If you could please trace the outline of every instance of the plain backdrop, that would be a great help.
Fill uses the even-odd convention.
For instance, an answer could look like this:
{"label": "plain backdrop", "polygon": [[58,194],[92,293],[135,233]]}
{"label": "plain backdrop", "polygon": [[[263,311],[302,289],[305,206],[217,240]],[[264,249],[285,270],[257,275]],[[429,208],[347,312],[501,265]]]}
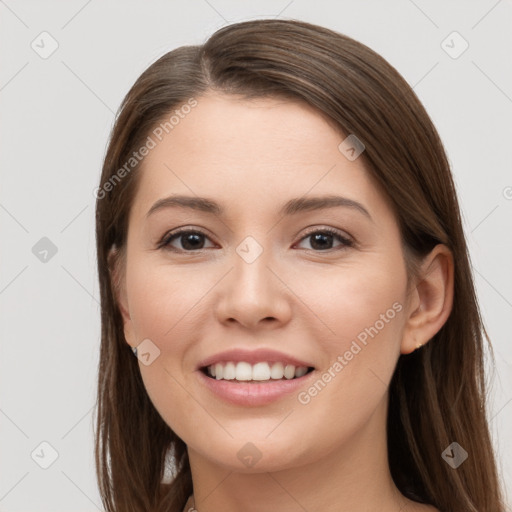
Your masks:
{"label": "plain backdrop", "polygon": [[94,229],[95,195],[108,136],[120,101],[141,72],[162,54],[180,45],[200,44],[217,29],[231,22],[280,16],[319,24],[346,34],[370,46],[390,62],[414,88],[432,118],[446,147],[459,193],[483,317],[494,346],[496,362],[490,400],[490,423],[502,475],[512,502],[512,350],[510,321],[512,308],[512,153],[512,66],[510,61],[512,6],[510,1],[428,1],[424,0],[364,1],[287,0],[239,2],[224,0],[156,1],[69,0],[65,2],[0,0],[0,99],[1,103],[0,272],[1,343],[0,362],[0,511],[102,511],[93,464],[93,428],[100,327]]}

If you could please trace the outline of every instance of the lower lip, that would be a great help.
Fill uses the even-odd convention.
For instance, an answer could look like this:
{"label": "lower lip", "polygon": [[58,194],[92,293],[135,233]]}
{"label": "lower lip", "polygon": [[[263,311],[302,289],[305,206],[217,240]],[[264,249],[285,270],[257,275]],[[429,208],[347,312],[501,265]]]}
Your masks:
{"label": "lower lip", "polygon": [[293,393],[297,393],[302,387],[306,386],[315,372],[314,370],[309,373],[301,377],[288,380],[279,380],[261,383],[247,382],[235,382],[227,380],[219,380],[207,376],[202,371],[198,371],[199,378],[206,386],[211,391],[216,395],[227,402],[235,405],[246,406],[259,406],[271,403]]}

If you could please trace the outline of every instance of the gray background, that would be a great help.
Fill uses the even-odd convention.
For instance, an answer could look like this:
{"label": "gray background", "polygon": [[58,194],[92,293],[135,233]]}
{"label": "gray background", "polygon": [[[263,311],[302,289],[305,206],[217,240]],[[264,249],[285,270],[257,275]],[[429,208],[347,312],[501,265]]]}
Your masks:
{"label": "gray background", "polygon": [[[318,1],[296,0],[239,2],[219,0],[167,1],[124,1],[74,0],[65,2],[0,0],[0,99],[1,103],[0,274],[1,340],[0,367],[0,511],[101,511],[93,464],[93,422],[99,342],[99,297],[96,271],[93,190],[97,186],[109,131],[122,97],[142,71],[159,56],[177,46],[202,43],[213,31],[230,22],[275,16],[305,20],[340,31],[372,47],[398,69],[419,95],[446,145],[459,192],[482,312],[495,349],[496,365],[490,403],[491,428],[503,478],[508,484],[509,504],[512,500],[512,351],[510,322],[512,303],[511,239],[512,209],[511,143],[512,139],[512,68],[510,59],[512,6],[510,1]],[[57,51],[43,59],[40,52],[49,52],[53,39],[58,43]],[[458,57],[464,41],[451,33],[456,30],[470,46]],[[39,36],[45,30],[52,36]]]}

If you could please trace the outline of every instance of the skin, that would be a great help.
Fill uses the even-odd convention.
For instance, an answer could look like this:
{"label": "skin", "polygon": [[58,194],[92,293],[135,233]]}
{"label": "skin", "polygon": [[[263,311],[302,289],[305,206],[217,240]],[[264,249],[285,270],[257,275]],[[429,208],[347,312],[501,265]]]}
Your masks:
{"label": "skin", "polygon": [[[350,162],[337,148],[344,137],[325,117],[306,104],[282,99],[249,100],[211,93],[198,99],[198,105],[144,158],[140,184],[130,212],[126,259],[115,271],[121,275],[118,298],[123,316],[126,341],[134,348],[148,337],[160,350],[160,355],[148,366],[138,363],[148,394],[164,420],[187,444],[192,472],[196,508],[199,512],[279,510],[283,512],[308,511],[436,511],[433,507],[418,504],[403,497],[392,482],[388,466],[385,426],[389,385],[398,357],[427,342],[444,324],[452,307],[453,265],[449,249],[438,245],[421,264],[421,275],[408,282],[398,223],[388,200],[375,183],[360,157]],[[196,366],[205,357],[230,348],[274,348],[312,363],[318,378],[350,347],[352,342],[397,302],[403,307],[308,404],[299,403],[296,393],[265,406],[245,407],[224,403],[199,381]],[[353,207],[336,207],[281,217],[277,212],[288,199],[335,193],[359,202],[369,212],[371,219]],[[173,194],[210,197],[222,205],[226,213],[219,215],[175,207],[159,210],[145,218],[155,201]],[[194,252],[186,244],[190,237],[177,237],[171,244],[175,249],[157,247],[163,236],[181,226],[206,233]],[[355,243],[346,247],[336,237],[326,238],[327,249],[321,250],[306,230],[332,227]],[[249,235],[261,245],[263,253],[250,265],[236,253],[236,247]],[[262,457],[251,467],[244,466],[236,455],[248,441],[257,447]]]}

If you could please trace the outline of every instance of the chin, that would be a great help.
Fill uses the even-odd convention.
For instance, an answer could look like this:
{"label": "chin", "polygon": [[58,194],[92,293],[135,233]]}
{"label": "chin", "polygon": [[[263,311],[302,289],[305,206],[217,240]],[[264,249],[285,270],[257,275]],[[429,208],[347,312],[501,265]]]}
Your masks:
{"label": "chin", "polygon": [[287,434],[281,443],[276,439],[272,441],[262,436],[260,431],[259,437],[251,437],[250,433],[246,434],[243,439],[230,439],[221,445],[217,439],[212,439],[212,444],[216,445],[214,450],[200,446],[196,448],[189,444],[189,455],[191,450],[201,457],[208,459],[211,463],[233,472],[253,474],[279,471],[301,466],[313,461],[318,455],[316,448],[304,452],[296,450],[302,443]]}

